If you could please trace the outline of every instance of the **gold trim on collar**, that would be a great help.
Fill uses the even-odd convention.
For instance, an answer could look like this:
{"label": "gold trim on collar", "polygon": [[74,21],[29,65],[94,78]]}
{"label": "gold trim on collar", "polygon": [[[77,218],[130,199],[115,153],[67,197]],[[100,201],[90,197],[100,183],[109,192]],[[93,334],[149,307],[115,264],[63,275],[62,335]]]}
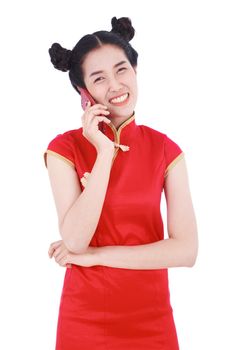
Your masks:
{"label": "gold trim on collar", "polygon": [[108,124],[114,132],[118,133],[122,132],[120,131],[133,120],[135,119],[135,111],[132,116],[131,116],[119,125],[118,129],[116,129],[116,128],[112,122],[111,122]]}
{"label": "gold trim on collar", "polygon": [[120,147],[123,151],[125,151],[129,150],[129,146],[125,145],[120,145],[120,135],[123,128],[135,119],[135,111],[132,116],[131,116],[127,119],[121,124],[120,125],[117,130],[116,128],[112,122],[111,121],[108,125],[112,130],[114,134],[114,139],[116,146],[115,144],[116,149],[113,157],[112,162],[114,161],[119,150]]}

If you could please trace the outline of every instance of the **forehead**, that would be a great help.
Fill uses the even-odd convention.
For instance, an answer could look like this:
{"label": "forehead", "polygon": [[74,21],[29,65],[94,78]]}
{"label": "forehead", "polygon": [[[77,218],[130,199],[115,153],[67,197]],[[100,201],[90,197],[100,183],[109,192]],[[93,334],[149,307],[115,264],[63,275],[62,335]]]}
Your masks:
{"label": "forehead", "polygon": [[112,69],[115,64],[119,62],[125,60],[123,61],[129,62],[123,50],[123,49],[113,45],[104,45],[100,47],[96,49],[95,49],[88,53],[82,65],[84,75],[88,75],[92,73],[93,71],[104,70]]}

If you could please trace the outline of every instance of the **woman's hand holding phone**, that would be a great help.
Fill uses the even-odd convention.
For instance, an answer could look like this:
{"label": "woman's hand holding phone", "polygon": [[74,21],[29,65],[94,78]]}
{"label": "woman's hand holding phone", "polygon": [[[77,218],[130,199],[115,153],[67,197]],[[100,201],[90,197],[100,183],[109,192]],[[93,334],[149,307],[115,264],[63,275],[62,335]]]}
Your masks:
{"label": "woman's hand holding phone", "polygon": [[107,107],[101,104],[94,104],[92,107],[90,102],[89,102],[82,116],[82,120],[83,134],[87,139],[87,140],[93,144],[96,149],[98,153],[103,151],[110,150],[114,151],[114,143],[98,129],[98,124],[102,121],[108,124],[111,120],[104,116],[109,116],[109,111],[107,111]]}

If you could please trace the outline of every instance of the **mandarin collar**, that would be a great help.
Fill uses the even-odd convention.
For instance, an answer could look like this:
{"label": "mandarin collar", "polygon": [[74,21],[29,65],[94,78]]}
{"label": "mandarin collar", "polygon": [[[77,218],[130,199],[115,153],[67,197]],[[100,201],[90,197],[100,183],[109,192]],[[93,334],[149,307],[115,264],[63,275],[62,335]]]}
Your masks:
{"label": "mandarin collar", "polygon": [[109,138],[114,142],[116,143],[115,147],[119,147],[123,150],[121,151],[128,150],[123,147],[120,147],[121,145],[128,146],[132,137],[134,134],[137,125],[135,119],[135,111],[133,114],[124,121],[116,128],[114,124],[111,122],[107,124],[107,123],[102,122],[102,127],[101,131]]}

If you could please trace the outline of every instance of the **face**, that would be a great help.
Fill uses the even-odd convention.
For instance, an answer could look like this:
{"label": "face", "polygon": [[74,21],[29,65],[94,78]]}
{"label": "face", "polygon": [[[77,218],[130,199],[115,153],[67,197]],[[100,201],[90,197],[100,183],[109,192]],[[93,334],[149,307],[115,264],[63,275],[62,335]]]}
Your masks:
{"label": "face", "polygon": [[137,98],[137,90],[136,67],[132,67],[123,50],[115,45],[106,44],[92,51],[87,55],[82,66],[84,76],[84,80],[86,87],[97,103],[103,104],[107,106],[110,113],[109,119],[117,126],[133,114]]}

